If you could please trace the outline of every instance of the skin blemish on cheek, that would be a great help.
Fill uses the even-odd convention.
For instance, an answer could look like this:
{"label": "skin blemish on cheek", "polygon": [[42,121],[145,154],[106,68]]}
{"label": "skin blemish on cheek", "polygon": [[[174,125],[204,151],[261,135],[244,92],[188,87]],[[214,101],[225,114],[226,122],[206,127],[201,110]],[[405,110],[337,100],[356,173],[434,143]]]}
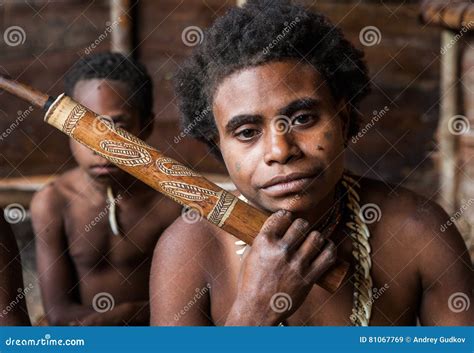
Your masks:
{"label": "skin blemish on cheek", "polygon": [[317,150],[324,150],[324,149],[321,145],[317,145]]}
{"label": "skin blemish on cheek", "polygon": [[324,135],[325,139],[326,137],[326,140],[331,141],[333,137],[333,134],[332,133],[328,131],[329,132],[325,132]]}

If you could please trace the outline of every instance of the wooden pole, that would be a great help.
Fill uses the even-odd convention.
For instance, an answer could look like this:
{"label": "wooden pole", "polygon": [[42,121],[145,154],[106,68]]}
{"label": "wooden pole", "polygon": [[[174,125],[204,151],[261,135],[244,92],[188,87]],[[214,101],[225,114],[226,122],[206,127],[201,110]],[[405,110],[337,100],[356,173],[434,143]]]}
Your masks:
{"label": "wooden pole", "polygon": [[111,30],[111,51],[121,53],[127,56],[131,55],[133,48],[133,25],[130,11],[131,9],[131,0],[110,0],[110,8],[111,26],[113,26]]}
{"label": "wooden pole", "polygon": [[458,114],[458,76],[459,44],[455,37],[456,33],[450,30],[443,30],[441,37],[441,42],[442,48],[446,48],[441,56],[441,104],[440,111],[441,115],[440,119],[438,136],[439,140],[441,198],[440,202],[448,213],[452,214],[456,210],[457,188],[458,181],[456,171],[458,162],[457,157],[458,146],[459,140],[457,134],[453,134],[453,122],[452,118]]}

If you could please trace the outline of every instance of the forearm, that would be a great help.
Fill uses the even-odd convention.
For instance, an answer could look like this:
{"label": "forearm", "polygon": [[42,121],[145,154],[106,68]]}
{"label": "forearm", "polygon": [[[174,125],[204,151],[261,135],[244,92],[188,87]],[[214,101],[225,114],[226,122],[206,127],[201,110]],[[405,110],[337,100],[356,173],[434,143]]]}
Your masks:
{"label": "forearm", "polygon": [[89,307],[75,303],[57,305],[59,304],[45,305],[45,309],[47,318],[49,324],[55,326],[64,326],[77,325],[80,321],[84,319],[90,315],[96,313],[94,310]]}
{"label": "forearm", "polygon": [[127,302],[121,303],[109,311],[102,313],[94,312],[81,320],[78,324],[89,326],[103,326],[142,325],[149,325],[150,318],[149,309],[149,305],[147,301],[138,301],[134,302]]}

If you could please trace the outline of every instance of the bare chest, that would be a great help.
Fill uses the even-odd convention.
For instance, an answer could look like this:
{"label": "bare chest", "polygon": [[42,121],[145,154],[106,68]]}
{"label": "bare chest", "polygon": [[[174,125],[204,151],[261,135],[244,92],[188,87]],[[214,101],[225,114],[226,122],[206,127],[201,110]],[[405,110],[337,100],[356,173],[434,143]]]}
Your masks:
{"label": "bare chest", "polygon": [[105,203],[94,205],[86,200],[81,200],[71,204],[65,212],[65,229],[67,236],[69,253],[77,267],[101,269],[101,267],[112,266],[119,268],[124,267],[134,267],[145,261],[150,261],[156,243],[169,220],[167,215],[160,213],[160,209],[145,205],[138,207],[134,205],[118,207],[115,216],[119,229],[119,235],[115,235],[112,230],[110,218],[112,214],[109,205]]}

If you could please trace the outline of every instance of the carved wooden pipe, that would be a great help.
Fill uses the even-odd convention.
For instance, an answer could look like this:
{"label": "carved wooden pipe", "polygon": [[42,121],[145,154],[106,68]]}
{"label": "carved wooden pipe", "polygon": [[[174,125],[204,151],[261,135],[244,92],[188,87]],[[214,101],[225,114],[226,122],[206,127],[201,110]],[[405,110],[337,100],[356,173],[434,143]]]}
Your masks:
{"label": "carved wooden pipe", "polygon": [[[154,189],[162,193],[182,205],[197,209],[202,216],[212,223],[232,234],[246,243],[251,244],[270,214],[249,205],[205,178],[201,175],[176,161],[166,156],[143,141],[124,130],[113,126],[112,122],[82,106],[67,96],[61,95],[56,99],[35,90],[25,85],[0,76],[0,88],[9,92],[47,111],[44,120],[86,146]],[[336,291],[342,283],[347,273],[349,264],[339,259],[333,266],[320,277],[316,284],[332,293]]]}

